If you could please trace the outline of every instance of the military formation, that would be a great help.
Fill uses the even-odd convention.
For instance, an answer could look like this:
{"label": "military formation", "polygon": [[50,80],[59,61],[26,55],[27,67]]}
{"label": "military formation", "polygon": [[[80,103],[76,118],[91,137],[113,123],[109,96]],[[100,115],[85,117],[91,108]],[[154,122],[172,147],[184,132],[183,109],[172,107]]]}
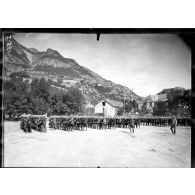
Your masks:
{"label": "military formation", "polygon": [[32,132],[32,128],[33,129],[40,132],[45,132],[47,131],[46,126],[46,116],[44,115],[22,115],[21,118],[20,128],[26,133],[28,133]]}
{"label": "military formation", "polygon": [[191,119],[188,117],[177,117],[177,118],[173,116],[173,117],[142,117],[141,116],[140,121],[142,125],[151,126],[170,126],[172,122],[173,118],[175,118],[177,121],[177,125],[180,126],[190,126],[191,124]]}
{"label": "military formation", "polygon": [[80,131],[87,130],[87,128],[90,128],[100,130],[107,129],[126,128],[133,129],[134,132],[134,127],[140,127],[140,121],[139,119],[127,118],[122,118],[100,117],[80,116],[53,116],[51,117],[50,118],[49,127],[55,129],[59,129],[67,131],[82,130]]}
{"label": "military formation", "polygon": [[[191,119],[189,118],[164,117],[111,117],[89,116],[49,116],[48,126],[49,128],[67,131],[75,131],[73,130],[87,131],[88,128],[100,130],[110,130],[118,128],[128,128],[130,131],[130,133],[134,133],[134,128],[140,128],[140,125],[147,126],[159,126],[157,127],[170,126],[171,133],[176,134],[176,125],[183,126],[191,126]],[[32,129],[42,132],[46,132],[47,130],[46,124],[47,116],[45,115],[22,115],[21,118],[21,128],[25,132],[32,132]]]}

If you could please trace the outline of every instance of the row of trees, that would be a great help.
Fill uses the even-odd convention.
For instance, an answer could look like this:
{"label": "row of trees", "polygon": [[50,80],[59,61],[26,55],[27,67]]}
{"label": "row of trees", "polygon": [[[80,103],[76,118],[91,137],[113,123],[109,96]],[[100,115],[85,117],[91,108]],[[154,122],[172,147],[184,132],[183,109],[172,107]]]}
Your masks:
{"label": "row of trees", "polygon": [[125,106],[122,107],[124,108],[120,108],[118,112],[118,115],[123,115],[125,111],[126,114],[134,112],[134,113],[138,111],[141,114],[152,114],[155,116],[168,116],[172,115],[179,116],[190,116],[191,114],[191,90],[185,90],[175,89],[173,88],[167,95],[168,100],[167,101],[157,102],[154,103],[154,107],[152,108],[147,109],[146,105],[146,101],[141,110],[138,110],[138,105],[136,101],[134,99],[133,101],[129,100],[125,100]]}
{"label": "row of trees", "polygon": [[173,93],[168,95],[168,100],[165,102],[157,102],[154,107],[153,111],[153,115],[167,115],[184,116],[190,116],[191,114],[191,90],[186,90],[181,94]]}
{"label": "row of trees", "polygon": [[[19,116],[24,113],[29,114],[44,114],[61,115],[80,114],[84,113],[84,108],[85,100],[82,94],[78,89],[72,88],[65,92],[51,93],[50,89],[50,85],[54,84],[51,79],[47,81],[43,78],[39,80],[35,78],[30,85],[28,82],[23,82],[24,75],[19,73],[14,73],[9,81],[5,81],[3,87],[3,108],[4,114],[9,115],[11,119]],[[178,89],[173,89],[167,96],[168,100],[165,102],[156,102],[152,112],[154,116],[163,115],[189,116],[191,112],[191,90],[186,90],[182,91]],[[138,110],[138,106],[137,101],[125,100],[125,106],[118,111],[118,115],[122,115],[124,113],[131,113],[132,111],[136,112]],[[146,104],[141,112],[147,113]]]}
{"label": "row of trees", "polygon": [[117,114],[119,115],[123,115],[124,113],[128,114],[129,113],[133,113],[137,112],[138,108],[138,103],[134,100],[125,100],[125,106],[123,106],[123,107],[119,109]]}
{"label": "row of trees", "polygon": [[191,90],[178,90],[173,88],[167,95],[167,101],[157,102],[154,103],[154,106],[152,110],[151,108],[147,110],[146,107],[146,102],[145,105],[143,107],[142,112],[145,113],[150,113],[156,116],[160,116],[164,115],[168,116],[172,115],[179,116],[190,116],[191,114]]}
{"label": "row of trees", "polygon": [[14,118],[19,116],[24,113],[29,114],[46,114],[58,115],[63,114],[61,115],[79,114],[83,112],[83,106],[85,102],[82,93],[78,89],[72,88],[66,92],[61,92],[51,95],[50,90],[51,81],[47,81],[43,78],[39,80],[35,78],[30,85],[28,82],[24,82],[21,80],[12,79],[4,82],[3,108],[4,114],[9,115],[10,118]]}

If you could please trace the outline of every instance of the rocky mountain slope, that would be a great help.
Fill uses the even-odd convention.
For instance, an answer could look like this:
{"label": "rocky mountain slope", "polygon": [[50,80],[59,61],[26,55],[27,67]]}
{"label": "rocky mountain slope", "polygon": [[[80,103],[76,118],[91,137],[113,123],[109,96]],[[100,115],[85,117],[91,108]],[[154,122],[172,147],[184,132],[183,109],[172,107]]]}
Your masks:
{"label": "rocky mountain slope", "polygon": [[[59,52],[51,49],[47,49],[47,51],[39,51],[34,48],[27,48],[19,43],[13,38],[11,39],[12,45],[11,51],[8,53],[5,45],[4,71],[8,75],[14,72],[25,71],[33,78],[38,77],[38,78],[42,77],[49,78],[55,81],[59,86],[66,87],[71,87],[66,85],[67,82],[73,86],[81,90],[87,100],[93,103],[96,103],[103,98],[110,99],[118,101],[122,101],[124,99],[122,98],[138,100],[141,98],[128,88],[124,86],[117,84],[103,78],[99,75],[85,67],[80,65],[73,59],[63,57]],[[73,81],[78,81],[75,85]],[[61,80],[61,82],[58,81]]]}

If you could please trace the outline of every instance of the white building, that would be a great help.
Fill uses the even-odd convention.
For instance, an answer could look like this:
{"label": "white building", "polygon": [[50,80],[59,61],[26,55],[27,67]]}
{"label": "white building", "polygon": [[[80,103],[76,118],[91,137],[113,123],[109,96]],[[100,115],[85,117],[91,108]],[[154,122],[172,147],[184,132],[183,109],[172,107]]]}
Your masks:
{"label": "white building", "polygon": [[67,80],[63,79],[62,83],[60,84],[67,87],[71,87],[76,85],[79,84],[79,80]]}
{"label": "white building", "polygon": [[113,117],[117,115],[117,113],[118,109],[123,107],[123,104],[120,102],[115,101],[111,100],[103,100],[99,102],[95,107],[95,114],[101,115],[109,117]]}
{"label": "white building", "polygon": [[154,102],[158,101],[158,95],[149,95],[146,99],[146,109],[149,109],[150,107],[153,108],[154,106]]}

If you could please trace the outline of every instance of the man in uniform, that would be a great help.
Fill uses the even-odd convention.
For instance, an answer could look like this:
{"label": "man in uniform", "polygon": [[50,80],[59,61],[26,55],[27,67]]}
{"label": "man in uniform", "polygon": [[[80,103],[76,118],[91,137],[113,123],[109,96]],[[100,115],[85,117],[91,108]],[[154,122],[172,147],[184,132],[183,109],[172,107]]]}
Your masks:
{"label": "man in uniform", "polygon": [[103,118],[101,116],[98,120],[98,128],[99,130],[103,129]]}
{"label": "man in uniform", "polygon": [[175,134],[176,133],[177,119],[175,117],[174,115],[171,121],[171,126],[170,127],[172,134]]}
{"label": "man in uniform", "polygon": [[72,115],[71,116],[71,117],[69,121],[69,129],[70,131],[74,131],[75,120],[74,119]]}
{"label": "man in uniform", "polygon": [[132,118],[131,117],[129,126],[130,130],[130,133],[134,133],[134,129],[135,127],[134,122],[134,118]]}
{"label": "man in uniform", "polygon": [[25,132],[30,132],[28,133],[32,132],[31,125],[31,121],[29,116],[28,115],[26,122],[26,127]]}

